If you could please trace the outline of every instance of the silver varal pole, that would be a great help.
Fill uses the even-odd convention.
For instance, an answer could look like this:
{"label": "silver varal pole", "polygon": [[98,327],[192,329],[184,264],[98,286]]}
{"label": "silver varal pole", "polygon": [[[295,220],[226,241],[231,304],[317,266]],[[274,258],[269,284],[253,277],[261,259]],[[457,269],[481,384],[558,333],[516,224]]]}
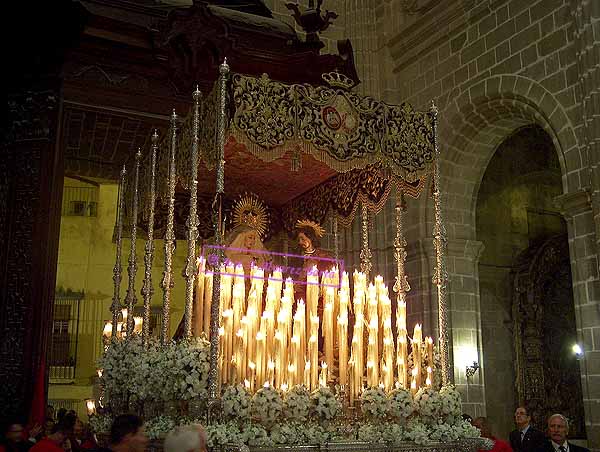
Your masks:
{"label": "silver varal pole", "polygon": [[143,286],[141,291],[144,301],[143,321],[142,334],[143,342],[147,345],[150,335],[150,325],[151,303],[154,292],[152,281],[152,268],[154,252],[154,223],[155,219],[156,179],[156,163],[158,143],[158,134],[156,129],[152,136],[150,168],[149,206],[147,238],[145,246],[144,262],[145,266]]}
{"label": "silver varal pole", "polygon": [[371,262],[372,254],[369,246],[369,242],[368,207],[364,202],[362,205],[361,218],[361,225],[362,245],[360,253],[360,262],[361,270],[366,276],[368,281],[372,268],[372,260]]}
{"label": "silver varal pole", "polygon": [[397,265],[397,273],[393,289],[397,294],[398,305],[406,300],[406,292],[410,291],[410,288],[405,271],[405,263],[407,254],[406,250],[407,242],[403,232],[403,220],[404,202],[402,192],[399,191],[397,197],[395,209],[396,230],[394,242],[394,255]]}
{"label": "silver varal pole", "polygon": [[447,240],[445,227],[443,218],[441,192],[440,189],[440,154],[437,137],[437,121],[438,109],[432,101],[431,113],[433,124],[434,145],[435,155],[433,178],[433,195],[435,212],[434,237],[434,244],[436,260],[434,275],[431,281],[437,286],[438,310],[439,348],[440,352],[441,366],[442,385],[453,384],[453,374],[451,369],[449,335],[449,318],[447,302],[447,292],[448,276],[446,268],[444,252]]}
{"label": "silver varal pole", "polygon": [[121,257],[122,255],[122,235],[123,223],[124,201],[124,197],[126,181],[126,169],[124,165],[121,171],[118,192],[118,198],[116,228],[116,253],[115,264],[113,270],[113,274],[114,292],[111,306],[112,318],[112,331],[111,336],[113,340],[117,338],[119,314],[121,310],[120,293],[120,289],[122,269]]}
{"label": "silver varal pole", "polygon": [[172,270],[172,261],[175,243],[174,224],[174,211],[175,197],[176,173],[175,161],[177,130],[177,116],[174,110],[171,116],[171,141],[169,159],[168,192],[168,209],[166,230],[164,240],[164,266],[163,277],[161,283],[161,287],[163,291],[163,320],[162,325],[161,340],[163,344],[167,343],[170,339],[170,314],[171,288],[173,287]]}
{"label": "silver varal pole", "polygon": [[127,322],[127,337],[131,338],[134,331],[134,309],[137,302],[137,298],[135,294],[135,280],[137,272],[137,257],[136,252],[137,230],[138,201],[139,189],[139,172],[141,157],[141,152],[138,148],[135,158],[135,167],[133,193],[131,225],[131,232],[130,251],[128,263],[128,287],[125,300],[128,311]]}
{"label": "silver varal pole", "polygon": [[188,249],[186,265],[184,273],[186,280],[186,297],[184,317],[184,327],[185,337],[188,338],[192,336],[192,319],[194,295],[194,286],[197,268],[196,261],[196,243],[198,235],[197,197],[198,175],[199,133],[200,111],[200,99],[201,93],[197,86],[193,94],[194,101],[193,134],[191,164],[190,207],[188,222]]}
{"label": "silver varal pole", "polygon": [[218,369],[219,335],[220,290],[220,267],[223,260],[222,239],[222,219],[221,204],[224,191],[224,157],[227,122],[226,104],[227,94],[227,85],[230,69],[225,58],[219,69],[219,105],[217,121],[217,169],[216,192],[213,207],[216,248],[218,259],[213,271],[213,294],[211,306],[210,333],[210,360],[209,383],[209,398],[216,401],[218,394],[219,368]]}

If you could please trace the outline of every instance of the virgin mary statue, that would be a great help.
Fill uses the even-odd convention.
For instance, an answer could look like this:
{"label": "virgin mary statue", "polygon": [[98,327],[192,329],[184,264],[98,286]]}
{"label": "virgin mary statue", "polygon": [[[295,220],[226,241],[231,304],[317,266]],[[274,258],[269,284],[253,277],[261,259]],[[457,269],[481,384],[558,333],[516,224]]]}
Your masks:
{"label": "virgin mary statue", "polygon": [[233,215],[233,219],[234,227],[225,241],[226,245],[225,252],[226,258],[235,264],[242,264],[246,273],[248,273],[253,265],[262,267],[271,260],[269,252],[265,247],[262,240],[267,229],[268,223],[268,217],[267,212],[262,202],[254,196],[246,194],[239,199],[234,206]]}

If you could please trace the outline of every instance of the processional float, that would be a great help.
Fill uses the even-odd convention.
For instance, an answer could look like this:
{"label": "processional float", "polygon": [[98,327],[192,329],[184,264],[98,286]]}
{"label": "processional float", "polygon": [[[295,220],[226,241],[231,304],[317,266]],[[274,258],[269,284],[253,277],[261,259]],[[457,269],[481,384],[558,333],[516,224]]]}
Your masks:
{"label": "processional float", "polygon": [[[434,104],[428,112],[416,112],[409,104],[389,105],[351,92],[352,81],[338,73],[324,74],[324,86],[288,85],[264,77],[257,78],[231,73],[226,62],[221,65],[217,84],[206,97],[196,89],[190,114],[182,120],[172,112],[168,137],[153,133],[151,150],[144,160],[138,151],[129,181],[123,167],[119,189],[112,312],[107,338],[135,337],[140,325],[130,314],[124,326],[119,320],[124,307],[132,314],[136,306],[135,281],[137,266],[135,243],[140,208],[147,223],[144,259],[142,342],[150,343],[150,319],[155,231],[155,208],[158,198],[167,206],[164,233],[164,268],[162,280],[162,319],[160,342],[170,343],[171,301],[174,278],[172,261],[175,244],[175,188],[189,192],[189,213],[187,219],[187,254],[183,277],[185,281],[184,338],[203,335],[209,340],[208,412],[219,411],[221,391],[226,385],[245,384],[252,394],[267,386],[279,391],[300,385],[311,391],[335,384],[338,398],[350,411],[368,388],[379,388],[386,393],[402,387],[414,394],[421,389],[447,387],[453,383],[448,336],[447,276],[444,255],[446,237],[440,189],[439,150],[436,136],[437,110]],[[269,274],[259,268],[245,269],[226,262],[224,251],[224,207],[227,147],[243,147],[247,153],[267,163],[290,155],[291,171],[299,171],[306,153],[329,169],[325,179],[296,195],[279,210],[284,230],[291,234],[298,219],[318,224],[331,217],[334,258],[339,258],[338,228],[351,225],[358,211],[361,217],[360,267],[351,276],[336,266],[321,274],[308,271],[303,301],[294,296],[293,281],[278,267]],[[406,323],[406,294],[410,290],[405,269],[407,243],[403,233],[404,195],[419,197],[430,176],[435,213],[434,231],[435,265],[432,282],[437,290],[439,336],[436,348],[418,324],[410,338]],[[380,276],[373,277],[372,255],[369,245],[369,215],[377,214],[391,195],[395,195],[395,234],[393,243],[396,272],[392,296]],[[212,260],[198,252],[198,185],[207,186],[208,169],[215,175],[211,207],[213,238],[209,247]],[[126,192],[130,198],[131,239],[127,293],[123,303],[120,298],[123,220]],[[474,444],[463,443],[454,450],[469,450]],[[250,290],[244,285],[247,276],[252,280]]]}

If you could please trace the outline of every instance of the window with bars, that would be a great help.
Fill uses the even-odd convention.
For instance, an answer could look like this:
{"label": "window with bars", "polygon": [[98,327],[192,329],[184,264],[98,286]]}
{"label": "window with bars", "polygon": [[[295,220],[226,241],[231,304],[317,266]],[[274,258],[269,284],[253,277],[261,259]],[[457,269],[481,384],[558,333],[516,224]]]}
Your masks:
{"label": "window with bars", "polygon": [[66,293],[58,292],[55,296],[53,319],[51,334],[51,339],[48,362],[50,378],[54,380],[71,380],[75,378],[76,363],[78,343],[80,304],[83,299],[83,292],[70,292]]}

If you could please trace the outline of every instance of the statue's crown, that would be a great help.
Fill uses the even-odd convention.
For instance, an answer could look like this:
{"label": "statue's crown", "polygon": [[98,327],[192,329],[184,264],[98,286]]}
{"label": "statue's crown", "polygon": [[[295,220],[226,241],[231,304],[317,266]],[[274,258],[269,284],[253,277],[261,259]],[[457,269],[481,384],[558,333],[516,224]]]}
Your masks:
{"label": "statue's crown", "polygon": [[354,80],[343,74],[336,72],[330,72],[322,74],[322,79],[332,87],[339,87],[344,89],[348,89],[352,88],[355,84]]}

